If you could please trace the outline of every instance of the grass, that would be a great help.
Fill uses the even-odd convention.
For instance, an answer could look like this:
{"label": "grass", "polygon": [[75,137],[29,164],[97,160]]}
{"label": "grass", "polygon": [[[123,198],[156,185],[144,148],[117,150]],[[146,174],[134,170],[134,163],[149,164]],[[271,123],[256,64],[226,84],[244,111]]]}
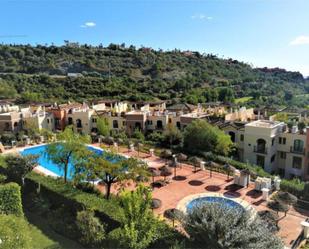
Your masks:
{"label": "grass", "polygon": [[54,231],[53,231],[49,225],[46,221],[46,220],[40,217],[34,213],[27,211],[26,211],[25,215],[27,219],[30,224],[30,229],[32,237],[31,248],[34,249],[69,249],[74,248],[79,249],[83,249],[83,247],[74,241],[71,240],[60,235]]}
{"label": "grass", "polygon": [[245,97],[235,99],[235,103],[238,104],[245,103],[251,100],[253,97],[249,96]]}

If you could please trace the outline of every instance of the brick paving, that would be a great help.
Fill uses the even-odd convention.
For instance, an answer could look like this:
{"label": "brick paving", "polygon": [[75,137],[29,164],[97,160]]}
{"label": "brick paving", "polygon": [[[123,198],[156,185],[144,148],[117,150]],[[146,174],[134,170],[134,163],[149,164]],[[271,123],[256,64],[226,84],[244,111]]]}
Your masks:
{"label": "brick paving", "polygon": [[[154,211],[161,219],[165,210],[172,208],[176,208],[177,204],[184,198],[190,195],[195,194],[209,192],[214,192],[222,194],[231,198],[240,198],[251,204],[257,211],[267,210],[266,201],[262,201],[262,193],[254,190],[254,185],[251,183],[248,188],[234,188],[232,177],[228,180],[226,175],[212,171],[212,177],[210,177],[210,172],[207,170],[194,172],[194,168],[190,165],[185,164],[181,164],[181,168],[177,168],[177,176],[182,176],[178,179],[174,179],[174,174],[166,178],[170,183],[162,187],[153,189],[153,198],[159,198],[162,202],[162,206]],[[283,240],[287,246],[291,245],[301,231],[300,223],[309,216],[309,210],[298,212],[292,208],[284,218],[284,213],[279,213],[280,219],[279,224],[280,230],[278,234]],[[157,169],[165,165],[166,161],[155,156],[151,157],[147,154],[143,153],[139,153],[139,157],[144,159],[148,164],[148,166]],[[119,147],[119,153],[135,157],[138,157],[138,152],[129,152],[127,148]],[[120,186],[116,185],[113,191],[116,195],[119,190]],[[163,176],[158,176],[153,178],[155,181],[162,180]],[[134,184],[130,183],[125,188],[134,189]]]}

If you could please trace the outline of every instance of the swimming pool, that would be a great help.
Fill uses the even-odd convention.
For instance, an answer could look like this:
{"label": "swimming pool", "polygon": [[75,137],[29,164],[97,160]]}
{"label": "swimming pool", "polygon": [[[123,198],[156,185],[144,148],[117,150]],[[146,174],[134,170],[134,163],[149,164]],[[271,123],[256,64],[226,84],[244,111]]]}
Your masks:
{"label": "swimming pool", "polygon": [[221,205],[225,208],[231,209],[239,211],[243,211],[245,210],[243,206],[237,202],[230,199],[224,197],[214,196],[202,196],[204,197],[199,197],[188,202],[186,206],[187,211],[191,211],[194,207],[204,204],[211,203],[216,203]]}
{"label": "swimming pool", "polygon": [[[53,173],[50,175],[54,175],[63,177],[64,175],[64,170],[61,168],[56,164],[49,160],[48,159],[45,153],[46,147],[48,145],[40,145],[38,146],[34,146],[20,151],[21,156],[22,155],[39,155],[38,162],[38,164],[49,172]],[[101,155],[105,152],[102,149],[93,147],[94,146],[87,146],[88,150],[95,152],[97,155]],[[75,166],[70,163],[69,162],[68,169],[68,179],[72,179],[74,171],[74,167]]]}

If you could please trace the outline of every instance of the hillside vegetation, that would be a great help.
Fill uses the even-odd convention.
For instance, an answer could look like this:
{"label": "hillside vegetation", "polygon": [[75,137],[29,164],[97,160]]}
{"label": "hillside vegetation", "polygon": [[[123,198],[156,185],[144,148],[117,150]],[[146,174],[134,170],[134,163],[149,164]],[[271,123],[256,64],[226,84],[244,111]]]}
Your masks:
{"label": "hillside vegetation", "polygon": [[[288,104],[303,106],[308,104],[306,98],[295,98],[294,95],[307,94],[309,89],[309,82],[299,72],[289,72],[283,69],[253,68],[248,64],[231,59],[223,59],[211,54],[202,54],[195,52],[174,50],[170,51],[158,51],[148,48],[137,48],[130,46],[111,44],[107,47],[99,46],[82,45],[67,42],[62,46],[0,45],[0,98],[13,98],[17,97],[20,102],[50,100],[64,100],[73,99],[78,101],[104,97],[131,100],[147,100],[158,99],[178,101],[185,101],[193,104],[217,100],[230,102],[237,98],[248,97],[248,104],[273,104],[277,105]],[[67,77],[67,73],[81,73],[82,77]]]}

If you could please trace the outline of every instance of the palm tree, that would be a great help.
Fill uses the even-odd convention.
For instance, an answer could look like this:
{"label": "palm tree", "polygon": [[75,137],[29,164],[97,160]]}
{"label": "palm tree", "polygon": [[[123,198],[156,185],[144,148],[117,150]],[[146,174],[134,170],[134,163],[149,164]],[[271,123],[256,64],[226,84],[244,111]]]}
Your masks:
{"label": "palm tree", "polygon": [[279,249],[283,249],[284,246],[281,240],[270,232],[265,222],[258,218],[258,216],[252,217],[247,211],[238,211],[217,203],[211,203],[209,204],[199,205],[190,210],[187,215],[180,220],[185,231],[189,235],[193,248],[218,249],[228,248],[233,249],[245,249],[249,248],[262,249],[266,248]]}

